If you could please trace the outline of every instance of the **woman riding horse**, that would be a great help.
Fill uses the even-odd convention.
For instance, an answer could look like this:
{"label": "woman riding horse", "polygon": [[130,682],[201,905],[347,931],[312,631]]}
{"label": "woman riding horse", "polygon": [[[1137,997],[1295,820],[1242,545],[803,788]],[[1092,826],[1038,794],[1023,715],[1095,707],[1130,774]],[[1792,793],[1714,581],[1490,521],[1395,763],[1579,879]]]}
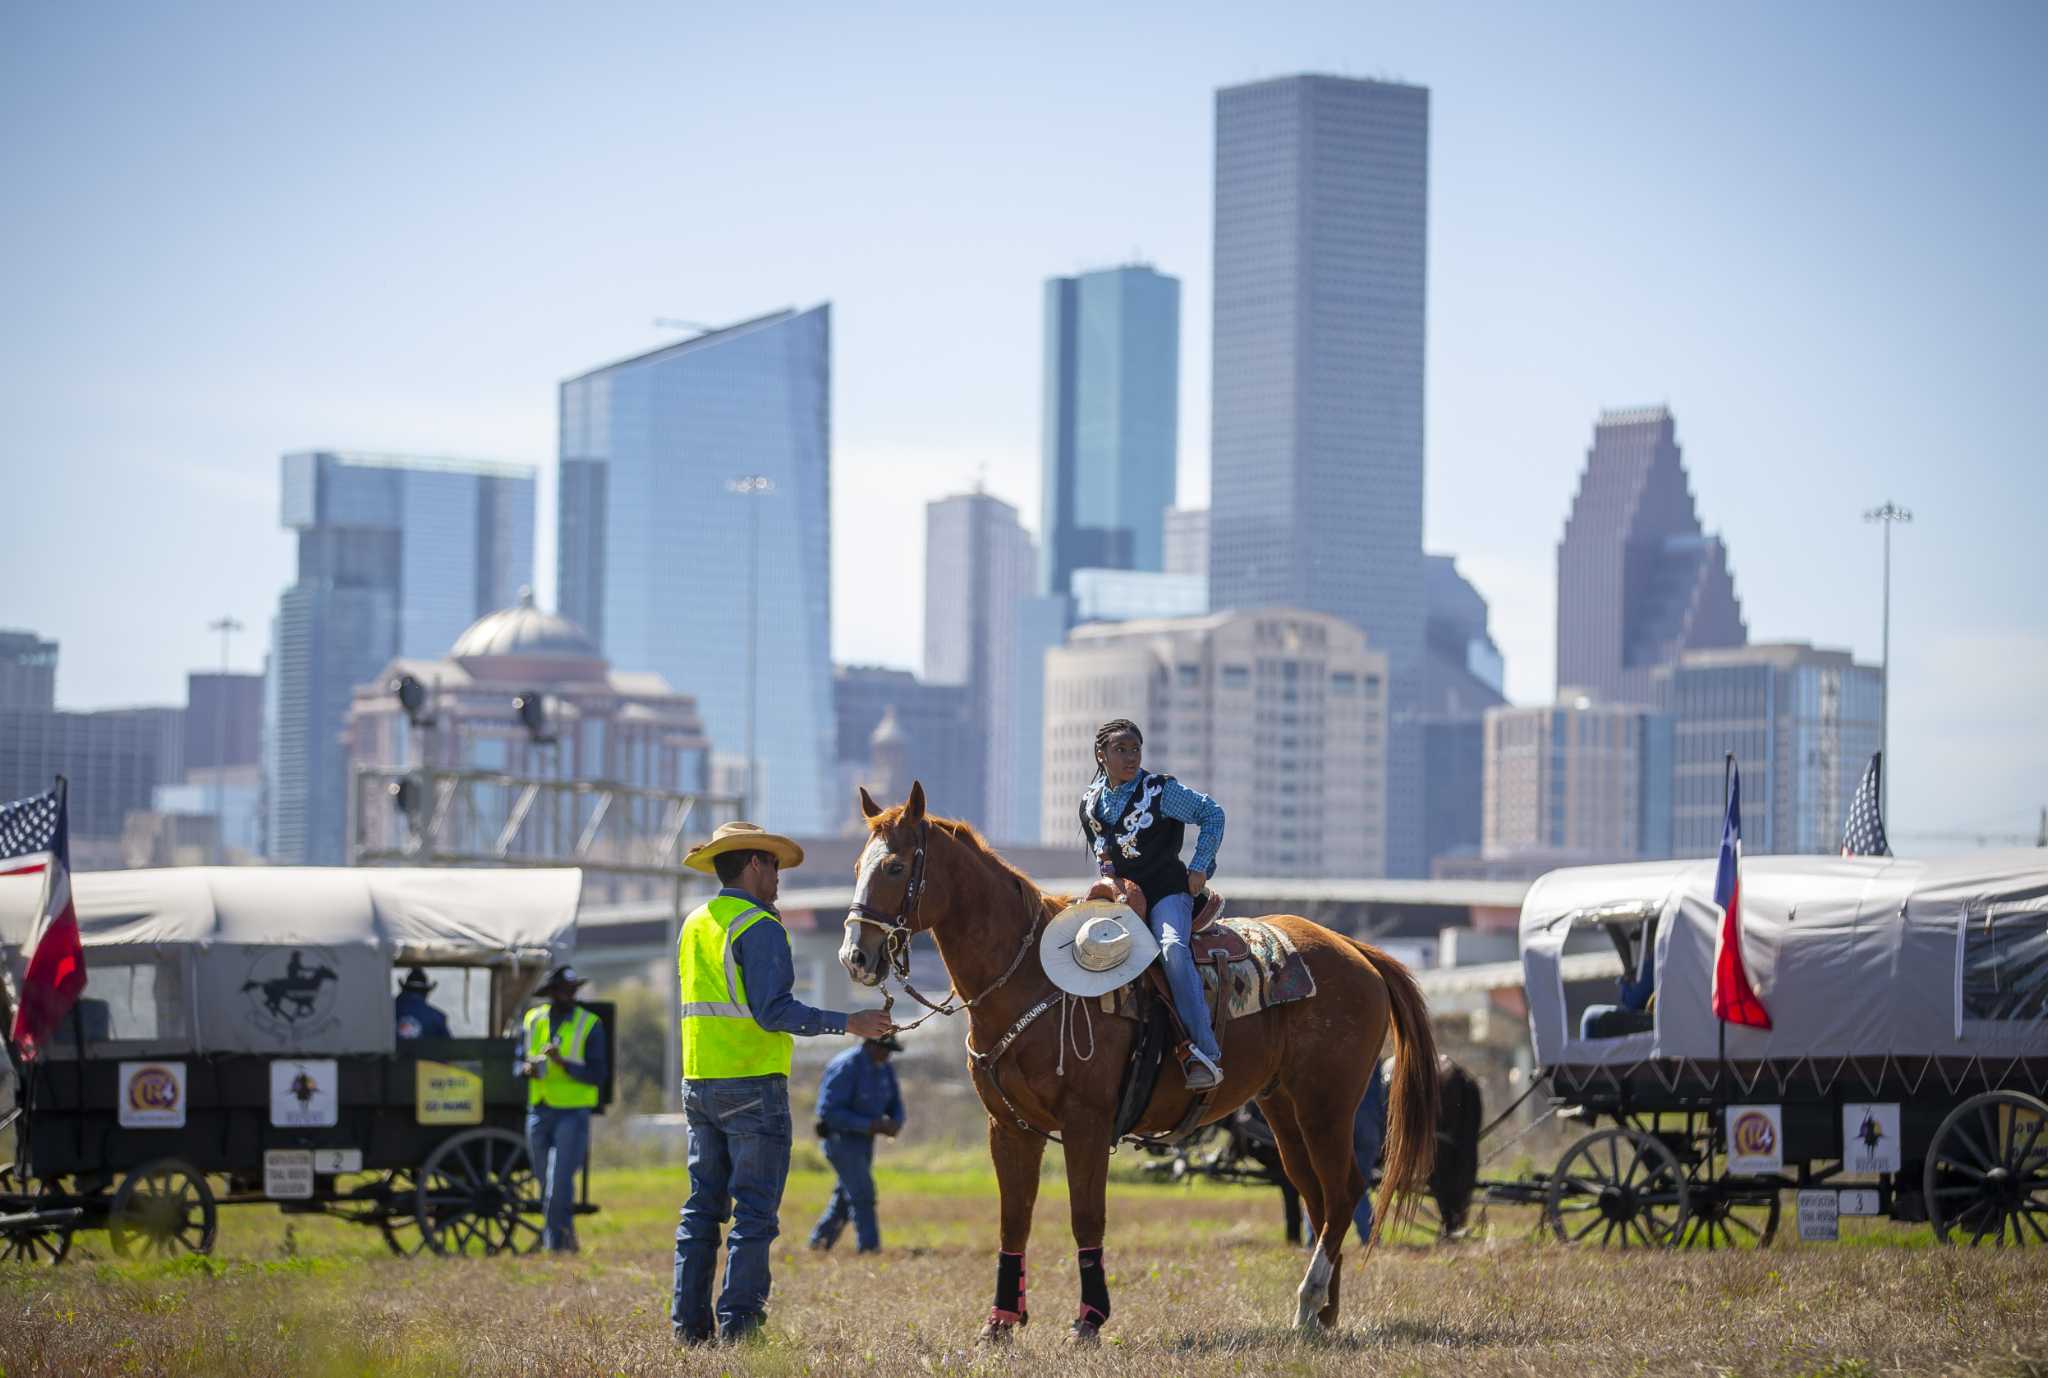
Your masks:
{"label": "woman riding horse", "polygon": [[[1189,1091],[1209,1090],[1223,1082],[1221,1056],[1188,943],[1196,915],[1195,898],[1204,892],[1224,834],[1225,814],[1219,803],[1165,775],[1149,774],[1141,768],[1143,734],[1132,720],[1116,719],[1102,724],[1095,734],[1096,776],[1080,801],[1081,822],[1103,878],[1090,892],[1089,898],[1126,899],[1134,888],[1143,901],[1132,906],[1147,918],[1157,938],[1176,1013],[1190,1041],[1183,1069]],[[1186,824],[1200,830],[1191,866],[1180,860]]]}

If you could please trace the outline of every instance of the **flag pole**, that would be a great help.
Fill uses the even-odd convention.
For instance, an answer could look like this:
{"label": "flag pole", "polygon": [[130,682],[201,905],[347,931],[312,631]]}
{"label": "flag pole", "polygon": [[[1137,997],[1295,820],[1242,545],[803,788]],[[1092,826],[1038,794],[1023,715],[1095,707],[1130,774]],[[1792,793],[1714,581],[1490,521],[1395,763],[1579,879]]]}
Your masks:
{"label": "flag pole", "polygon": [[[1717,1015],[1717,1066],[1715,1080],[1715,1090],[1720,1091],[1725,1070],[1726,1054],[1725,1049],[1727,1020]],[[1724,753],[1723,811],[1725,820],[1727,814],[1734,759],[1734,754],[1732,750]]]}

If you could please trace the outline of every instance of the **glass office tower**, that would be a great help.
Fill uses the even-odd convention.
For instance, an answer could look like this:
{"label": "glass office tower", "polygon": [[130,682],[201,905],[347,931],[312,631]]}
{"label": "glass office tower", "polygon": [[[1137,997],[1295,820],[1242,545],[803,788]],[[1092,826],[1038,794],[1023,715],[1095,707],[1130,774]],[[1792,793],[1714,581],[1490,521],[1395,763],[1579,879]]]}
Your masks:
{"label": "glass office tower", "polygon": [[1421,747],[1414,715],[1420,688],[1426,609],[1423,554],[1424,368],[1429,91],[1411,85],[1306,75],[1221,89],[1216,104],[1212,478],[1210,574],[1212,609],[1288,606],[1333,614],[1365,630],[1369,648],[1387,654],[1392,674],[1386,867],[1395,876],[1422,874]]}
{"label": "glass office tower", "polygon": [[373,678],[396,656],[438,658],[467,626],[485,613],[514,604],[532,577],[536,479],[530,467],[412,457],[305,451],[282,458],[282,524],[298,533],[298,576],[282,596],[274,624],[264,748],[269,814],[269,856],[281,864],[343,865],[348,782],[342,735],[353,689]]}
{"label": "glass office tower", "polygon": [[1041,593],[1068,595],[1075,568],[1100,568],[1157,571],[1163,568],[1163,521],[1176,495],[1180,282],[1143,264],[1047,280],[1045,298]]}
{"label": "glass office tower", "polygon": [[749,736],[749,608],[754,607],[753,820],[786,833],[825,834],[845,811],[830,800],[836,753],[830,650],[830,314],[823,304],[806,312],[782,311],[610,365],[564,382],[560,394],[559,610],[595,638],[610,661],[623,669],[653,671],[696,700],[718,756],[731,764],[746,761]]}

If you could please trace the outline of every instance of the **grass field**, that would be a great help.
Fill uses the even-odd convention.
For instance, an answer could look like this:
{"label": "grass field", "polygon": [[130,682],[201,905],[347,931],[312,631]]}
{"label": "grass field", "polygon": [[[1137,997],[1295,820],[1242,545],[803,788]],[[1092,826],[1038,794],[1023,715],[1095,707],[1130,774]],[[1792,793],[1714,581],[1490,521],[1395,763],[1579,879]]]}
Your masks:
{"label": "grass field", "polygon": [[1527,1213],[1493,1211],[1485,1240],[1446,1247],[1393,1246],[1346,1272],[1342,1327],[1321,1341],[1302,1342],[1288,1327],[1303,1257],[1279,1240],[1277,1196],[1268,1190],[1120,1182],[1113,1191],[1108,1258],[1116,1312],[1099,1352],[1075,1353],[1061,1344],[1077,1295],[1063,1184],[1047,1180],[1029,1261],[1033,1323],[1010,1350],[975,1349],[993,1280],[994,1180],[969,1154],[947,1153],[936,1171],[887,1166],[881,1174],[885,1253],[810,1255],[801,1244],[831,1185],[806,1149],[788,1187],[768,1339],[740,1350],[677,1351],[667,1321],[672,1230],[684,1183],[674,1167],[600,1170],[592,1193],[605,1210],[581,1225],[586,1252],[576,1259],[392,1259],[375,1232],[252,1206],[223,1210],[218,1256],[149,1266],[107,1263],[103,1236],[81,1233],[71,1261],[56,1270],[0,1266],[0,1373],[6,1378],[146,1374],[302,1375],[1005,1374],[1049,1373],[1179,1375],[1415,1373],[1820,1374],[1942,1373],[2048,1375],[2048,1253],[1928,1248],[1926,1232],[1878,1232],[1836,1247],[1787,1243],[1748,1253],[1603,1254],[1534,1240]]}

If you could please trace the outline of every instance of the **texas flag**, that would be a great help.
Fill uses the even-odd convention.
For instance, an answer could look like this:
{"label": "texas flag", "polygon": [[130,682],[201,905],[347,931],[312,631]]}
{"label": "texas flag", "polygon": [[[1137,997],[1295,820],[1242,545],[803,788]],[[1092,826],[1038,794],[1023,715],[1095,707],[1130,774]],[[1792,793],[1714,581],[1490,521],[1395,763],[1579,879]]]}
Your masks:
{"label": "texas flag", "polygon": [[0,876],[42,875],[44,882],[39,929],[28,949],[30,953],[10,1036],[26,1060],[34,1060],[40,1047],[75,1003],[86,984],[85,962],[69,879],[67,785],[60,776],[54,790],[0,806]]}
{"label": "texas flag", "polygon": [[1723,914],[1717,945],[1712,991],[1712,1012],[1723,1021],[1769,1030],[1773,1022],[1756,995],[1743,960],[1739,870],[1741,842],[1739,769],[1734,768],[1731,760],[1725,817],[1716,878],[1715,899]]}

